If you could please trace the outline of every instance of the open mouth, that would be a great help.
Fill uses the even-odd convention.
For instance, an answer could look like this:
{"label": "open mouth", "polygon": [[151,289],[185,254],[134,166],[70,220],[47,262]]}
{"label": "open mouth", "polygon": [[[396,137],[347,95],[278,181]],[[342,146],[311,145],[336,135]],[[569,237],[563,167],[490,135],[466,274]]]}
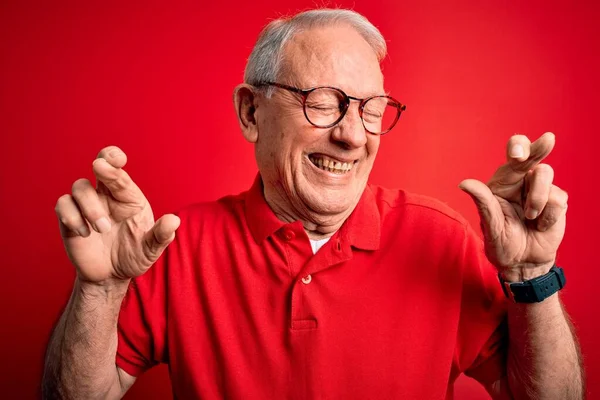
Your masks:
{"label": "open mouth", "polygon": [[308,157],[311,162],[317,167],[322,170],[342,175],[348,173],[354,166],[359,160],[348,162],[340,162],[342,161],[332,159],[324,155],[318,154],[312,154],[308,156]]}

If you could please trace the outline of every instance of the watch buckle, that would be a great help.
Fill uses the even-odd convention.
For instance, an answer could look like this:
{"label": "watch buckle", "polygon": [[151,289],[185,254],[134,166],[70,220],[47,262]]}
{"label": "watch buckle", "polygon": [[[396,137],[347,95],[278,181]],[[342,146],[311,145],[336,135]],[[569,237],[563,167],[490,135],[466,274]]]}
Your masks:
{"label": "watch buckle", "polygon": [[502,280],[504,292],[506,296],[507,297],[511,300],[511,301],[516,303],[515,296],[512,290],[511,289],[511,283],[503,280],[503,282]]}

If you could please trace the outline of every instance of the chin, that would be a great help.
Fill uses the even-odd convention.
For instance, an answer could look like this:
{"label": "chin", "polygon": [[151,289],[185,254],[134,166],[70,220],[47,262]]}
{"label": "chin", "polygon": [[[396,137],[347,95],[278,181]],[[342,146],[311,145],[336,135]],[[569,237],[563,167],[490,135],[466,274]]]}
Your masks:
{"label": "chin", "polygon": [[328,215],[342,214],[347,212],[349,209],[353,209],[357,200],[361,196],[354,190],[339,190],[323,188],[318,188],[310,195],[306,196],[304,203],[314,212],[319,214]]}

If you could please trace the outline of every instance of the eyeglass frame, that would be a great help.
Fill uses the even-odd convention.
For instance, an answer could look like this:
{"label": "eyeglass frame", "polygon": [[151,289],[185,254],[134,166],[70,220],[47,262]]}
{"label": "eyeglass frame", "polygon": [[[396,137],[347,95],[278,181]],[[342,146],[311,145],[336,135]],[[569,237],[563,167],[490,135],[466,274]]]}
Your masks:
{"label": "eyeglass frame", "polygon": [[[330,86],[321,86],[304,89],[274,82],[265,81],[254,85],[255,87],[268,86],[273,86],[293,92],[302,95],[302,100],[303,112],[307,121],[312,125],[318,128],[325,129],[330,128],[338,124],[345,117],[350,105],[350,100],[354,100],[359,101],[359,114],[363,126],[366,131],[374,135],[383,135],[391,131],[397,123],[402,113],[406,108],[406,106],[390,96],[384,95],[374,95],[363,99],[348,95],[342,90],[338,88]],[[344,100],[343,104],[343,108],[340,115],[336,121],[330,124],[323,126],[313,123],[309,118],[306,111],[306,100],[310,93],[318,89],[332,89],[342,94]],[[387,98],[392,101],[391,105],[397,109],[397,113],[395,118],[389,129],[379,133],[375,133],[371,131],[365,126],[365,122],[363,116],[364,105],[370,100],[379,97]]]}

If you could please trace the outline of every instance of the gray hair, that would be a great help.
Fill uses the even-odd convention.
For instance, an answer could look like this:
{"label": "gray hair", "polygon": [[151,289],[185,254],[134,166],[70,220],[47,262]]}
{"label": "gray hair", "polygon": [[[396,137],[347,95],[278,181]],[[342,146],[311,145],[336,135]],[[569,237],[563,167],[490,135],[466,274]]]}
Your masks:
{"label": "gray hair", "polygon": [[372,48],[380,62],[384,59],[387,53],[387,48],[385,40],[379,30],[363,16],[355,11],[344,9],[316,9],[299,13],[289,18],[282,18],[271,21],[262,31],[250,55],[245,69],[244,82],[253,85],[257,85],[262,82],[276,81],[280,72],[283,59],[283,49],[285,45],[296,33],[316,27],[329,26],[344,23],[355,29],[367,42]]}

